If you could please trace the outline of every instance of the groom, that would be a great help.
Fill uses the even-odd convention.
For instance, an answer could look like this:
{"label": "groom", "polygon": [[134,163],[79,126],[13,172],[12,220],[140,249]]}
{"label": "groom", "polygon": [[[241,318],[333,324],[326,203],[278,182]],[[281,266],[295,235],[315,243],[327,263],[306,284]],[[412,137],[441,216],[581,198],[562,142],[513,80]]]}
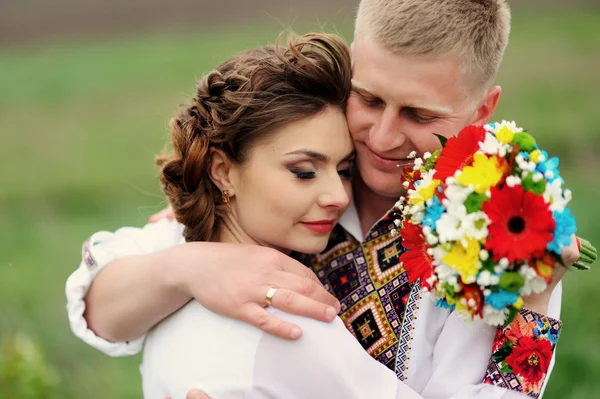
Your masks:
{"label": "groom", "polygon": [[[264,309],[266,292],[272,287],[278,288],[271,305],[290,312],[330,322],[337,313],[367,352],[396,372],[397,376],[425,397],[448,397],[459,394],[470,398],[510,397],[522,392],[539,398],[551,370],[530,362],[532,373],[515,374],[504,369],[491,354],[509,336],[533,336],[533,329],[522,329],[523,324],[544,323],[558,330],[561,288],[559,283],[565,268],[556,268],[553,282],[544,293],[527,297],[520,317],[504,329],[470,328],[449,310],[437,308],[420,293],[418,284],[409,284],[398,258],[403,248],[391,236],[391,211],[402,192],[399,165],[407,164],[409,152],[432,152],[440,146],[432,131],[450,138],[468,124],[485,124],[497,105],[501,89],[493,83],[507,44],[510,27],[510,12],[504,0],[362,0],[358,8],[353,47],[353,87],[347,108],[348,125],[357,151],[357,174],[354,184],[354,202],[337,226],[325,253],[305,260],[310,269],[283,254],[264,247],[208,243],[186,244],[170,250],[168,258],[161,253],[136,257],[125,257],[126,237],[118,234],[98,235],[86,252],[92,260],[73,273],[67,285],[70,317],[75,333],[88,343],[114,356],[137,353],[143,342],[143,336],[152,326],[194,298],[215,312],[253,324],[266,331],[293,340],[302,335],[298,327],[280,321]],[[574,245],[562,254],[570,265],[579,257]],[[80,322],[84,299],[88,329]],[[536,374],[541,379],[531,382],[523,376]]]}

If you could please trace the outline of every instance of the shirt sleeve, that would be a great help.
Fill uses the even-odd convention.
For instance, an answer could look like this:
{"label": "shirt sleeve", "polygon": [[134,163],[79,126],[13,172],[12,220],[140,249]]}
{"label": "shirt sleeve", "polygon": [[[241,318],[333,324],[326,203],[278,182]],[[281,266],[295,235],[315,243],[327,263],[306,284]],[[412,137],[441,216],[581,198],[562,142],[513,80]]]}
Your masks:
{"label": "shirt sleeve", "polygon": [[91,346],[113,357],[135,355],[142,349],[145,335],[133,341],[121,342],[110,342],[98,336],[88,328],[87,323],[84,317],[85,307],[84,299],[92,282],[99,272],[110,263],[116,259],[128,256],[152,253],[183,243],[183,227],[175,221],[164,219],[156,223],[149,224],[142,228],[124,227],[114,232],[102,231],[94,234],[82,245],[82,259],[77,269],[71,274],[67,280],[65,289],[67,301],[66,308],[71,329],[75,335]]}
{"label": "shirt sleeve", "polygon": [[525,309],[521,311],[514,321],[504,328],[497,329],[479,322],[468,322],[460,319],[456,312],[452,312],[446,321],[433,351],[433,368],[430,380],[421,392],[422,396],[429,399],[449,397],[479,399],[512,399],[523,398],[524,394],[537,398],[541,397],[554,363],[553,355],[561,323],[557,319],[560,314],[561,285],[553,292],[549,306],[548,315],[542,315]]}
{"label": "shirt sleeve", "polygon": [[398,379],[395,373],[371,357],[348,331],[338,317],[331,324],[291,315],[284,315],[285,320],[302,325],[303,335],[298,341],[291,341],[278,338],[264,333],[258,346],[255,358],[254,385],[245,399],[285,398],[290,399],[312,398],[383,399],[419,399],[423,398]]}

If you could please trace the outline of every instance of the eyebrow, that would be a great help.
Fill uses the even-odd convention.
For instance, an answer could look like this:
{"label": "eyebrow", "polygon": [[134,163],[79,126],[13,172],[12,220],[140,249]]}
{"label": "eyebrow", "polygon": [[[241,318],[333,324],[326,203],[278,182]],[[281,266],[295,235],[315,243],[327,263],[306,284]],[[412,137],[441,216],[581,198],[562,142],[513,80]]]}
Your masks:
{"label": "eyebrow", "polygon": [[[316,160],[320,162],[326,162],[330,159],[327,155],[314,151],[307,149],[301,149],[290,152],[284,154],[285,156],[290,155],[303,155],[307,156],[312,159]],[[339,162],[344,162],[350,159],[355,156],[355,150],[353,150],[349,153]]]}
{"label": "eyebrow", "polygon": [[[434,105],[425,105],[417,103],[411,103],[402,105],[403,108],[410,108],[416,110],[420,110],[428,112],[432,112],[444,116],[448,116],[454,114],[451,109],[442,107]],[[367,94],[379,98],[379,96],[373,93],[373,91],[354,80],[351,81],[352,90],[365,92]]]}

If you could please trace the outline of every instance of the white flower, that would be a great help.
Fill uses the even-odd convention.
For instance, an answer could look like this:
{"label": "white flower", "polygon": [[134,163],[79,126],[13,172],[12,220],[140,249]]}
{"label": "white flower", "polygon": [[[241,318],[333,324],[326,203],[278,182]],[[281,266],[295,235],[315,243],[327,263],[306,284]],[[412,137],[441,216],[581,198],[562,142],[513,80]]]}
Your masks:
{"label": "white flower", "polygon": [[489,271],[485,270],[483,270],[478,274],[477,279],[477,284],[481,286],[489,286],[491,283],[491,279],[492,275]]}
{"label": "white flower", "polygon": [[483,249],[480,252],[479,256],[482,261],[487,261],[485,260],[489,259],[489,252],[487,250]]}
{"label": "white flower", "polygon": [[519,272],[525,279],[525,283],[519,291],[519,295],[525,296],[529,295],[533,293],[541,293],[547,288],[547,284],[545,280],[541,277],[537,275],[536,271],[527,264],[524,264],[520,267]]}
{"label": "white flower", "polygon": [[418,170],[422,167],[423,163],[423,160],[420,158],[416,158],[414,161],[413,171],[414,170]]}
{"label": "white flower", "polygon": [[408,157],[406,158],[411,159],[415,158],[417,154],[416,151],[411,151],[408,156]]}
{"label": "white flower", "polygon": [[497,310],[490,305],[485,305],[483,309],[483,318],[486,323],[490,325],[498,326],[503,325],[508,315],[508,309],[505,308],[501,310]]}
{"label": "white flower", "polygon": [[486,133],[484,141],[478,145],[481,151],[485,153],[490,155],[494,155],[498,154],[501,156],[505,156],[507,151],[507,145],[500,142],[493,134]]}
{"label": "white flower", "polygon": [[499,133],[502,129],[502,128],[506,127],[511,130],[515,133],[518,133],[523,132],[523,129],[517,126],[515,121],[509,121],[503,120],[499,123],[495,123],[494,133]]}
{"label": "white flower", "polygon": [[552,183],[547,183],[543,196],[546,202],[550,203],[550,211],[559,211],[563,210],[571,199],[571,193],[568,189],[563,192],[562,185],[559,179],[555,179]]}
{"label": "white flower", "polygon": [[429,152],[425,152],[423,156],[423,159],[426,160],[430,158],[432,154]]}
{"label": "white flower", "polygon": [[507,186],[512,187],[514,187],[520,185],[522,181],[519,177],[515,176],[507,176],[506,181]]}

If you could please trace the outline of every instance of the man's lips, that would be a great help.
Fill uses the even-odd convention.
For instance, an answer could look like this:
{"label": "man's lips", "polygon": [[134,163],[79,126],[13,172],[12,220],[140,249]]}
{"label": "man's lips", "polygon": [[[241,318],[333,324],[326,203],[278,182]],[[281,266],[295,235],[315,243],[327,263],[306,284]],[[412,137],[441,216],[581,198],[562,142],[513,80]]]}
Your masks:
{"label": "man's lips", "polygon": [[393,158],[385,157],[379,154],[372,150],[366,145],[365,146],[369,156],[372,162],[377,166],[387,169],[398,169],[399,165],[403,167],[411,165],[414,161],[412,159],[404,158]]}

